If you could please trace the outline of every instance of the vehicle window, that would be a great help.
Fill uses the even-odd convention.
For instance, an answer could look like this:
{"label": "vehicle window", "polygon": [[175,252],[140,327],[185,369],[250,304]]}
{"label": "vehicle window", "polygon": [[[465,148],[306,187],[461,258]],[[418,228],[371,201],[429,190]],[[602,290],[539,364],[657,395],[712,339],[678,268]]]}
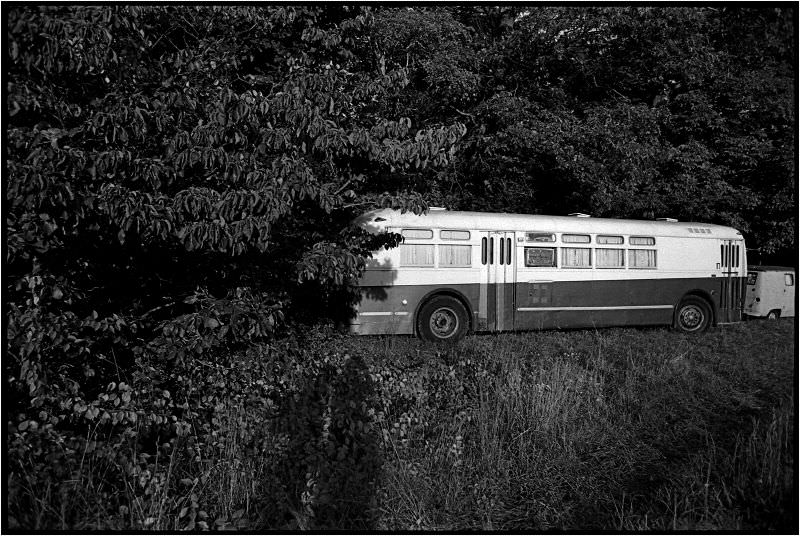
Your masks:
{"label": "vehicle window", "polygon": [[439,266],[442,267],[446,266],[451,267],[467,267],[471,266],[472,252],[472,247],[469,245],[459,245],[443,244],[439,246]]}
{"label": "vehicle window", "polygon": [[556,263],[555,248],[531,247],[525,247],[525,267],[555,267]]}
{"label": "vehicle window", "polygon": [[749,272],[748,274],[747,281],[747,285],[755,285],[757,280],[757,272]]}
{"label": "vehicle window", "polygon": [[562,267],[591,267],[591,249],[587,248],[562,248]]}
{"label": "vehicle window", "polygon": [[785,285],[788,286],[793,286],[794,284],[794,275],[792,274],[785,274]]}
{"label": "vehicle window", "polygon": [[574,234],[562,234],[561,238],[563,243],[590,243],[591,239],[590,235]]}
{"label": "vehicle window", "polygon": [[431,244],[400,244],[400,250],[401,258],[400,262],[402,266],[419,266],[423,267],[434,266],[434,246]]}
{"label": "vehicle window", "polygon": [[551,233],[527,232],[526,235],[526,241],[531,242],[555,242],[555,234]]}
{"label": "vehicle window", "polygon": [[470,231],[452,230],[440,230],[440,238],[446,240],[470,240]]}
{"label": "vehicle window", "polygon": [[629,268],[656,268],[656,250],[644,249],[639,250],[629,250]]}
{"label": "vehicle window", "polygon": [[433,231],[429,229],[402,229],[401,233],[404,238],[419,239],[429,239],[433,238]]}
{"label": "vehicle window", "polygon": [[598,235],[596,240],[598,244],[623,244],[624,240],[622,236],[602,235]]}
{"label": "vehicle window", "polygon": [[629,239],[629,245],[655,245],[655,238],[653,237],[631,236]]}
{"label": "vehicle window", "polygon": [[595,249],[596,266],[599,268],[619,268],[624,267],[625,249]]}

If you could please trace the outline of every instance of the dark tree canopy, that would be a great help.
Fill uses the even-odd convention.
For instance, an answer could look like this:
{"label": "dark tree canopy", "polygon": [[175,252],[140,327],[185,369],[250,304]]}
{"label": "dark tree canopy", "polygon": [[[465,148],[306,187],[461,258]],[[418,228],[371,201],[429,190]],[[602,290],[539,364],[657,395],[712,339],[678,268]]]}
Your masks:
{"label": "dark tree canopy", "polygon": [[412,80],[390,109],[406,109],[414,120],[462,120],[469,126],[454,166],[427,183],[430,199],[453,208],[561,214],[580,210],[597,216],[647,218],[666,216],[731,225],[743,231],[757,263],[778,259],[791,263],[795,252],[794,101],[795,51],[790,43],[795,12],[788,8],[602,7],[472,7],[384,10],[376,13],[376,32],[383,34],[388,61],[409,67]]}
{"label": "dark tree canopy", "polygon": [[[185,382],[199,363],[273,343],[296,326],[346,315],[351,283],[358,277],[371,250],[396,244],[397,236],[373,237],[350,225],[354,217],[371,208],[390,207],[422,213],[430,203],[454,209],[640,218],[669,217],[731,225],[744,232],[752,263],[792,263],[795,259],[796,10],[790,7],[583,7],[450,5],[405,7],[291,6],[44,6],[4,5],[7,26],[5,262],[7,419],[15,428],[15,460],[50,454],[27,434],[38,422],[55,453],[68,430],[80,437],[87,423],[131,427],[142,421],[164,425],[161,409],[179,407],[164,391],[175,388],[213,414],[213,400]],[[303,352],[270,346],[266,354],[292,368]],[[136,386],[137,400],[119,374]]]}

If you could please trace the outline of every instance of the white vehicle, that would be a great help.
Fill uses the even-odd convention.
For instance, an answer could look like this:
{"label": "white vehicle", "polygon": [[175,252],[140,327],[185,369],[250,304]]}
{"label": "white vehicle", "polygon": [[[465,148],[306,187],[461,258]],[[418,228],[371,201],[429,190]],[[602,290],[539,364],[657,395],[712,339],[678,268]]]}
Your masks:
{"label": "white vehicle", "polygon": [[394,232],[405,238],[399,247],[375,252],[360,281],[361,300],[350,330],[358,334],[413,334],[432,341],[456,341],[469,332],[636,325],[672,325],[685,332],[703,331],[710,325],[740,321],[747,263],[742,233],[730,227],[672,220],[650,221],[593,218],[582,214],[555,216],[464,212],[431,209],[425,216],[385,209],[365,214],[354,222],[373,233]]}
{"label": "white vehicle", "polygon": [[744,314],[755,317],[765,317],[771,319],[775,319],[779,317],[795,317],[795,279],[796,273],[794,268],[771,266],[752,266],[748,272]]}

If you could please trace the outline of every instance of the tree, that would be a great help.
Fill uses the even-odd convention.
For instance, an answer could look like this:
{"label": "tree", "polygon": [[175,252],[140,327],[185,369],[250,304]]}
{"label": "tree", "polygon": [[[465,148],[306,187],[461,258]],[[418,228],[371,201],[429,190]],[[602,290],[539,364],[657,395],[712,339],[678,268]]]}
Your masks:
{"label": "tree", "polygon": [[453,167],[430,178],[426,193],[438,203],[455,208],[536,213],[586,212],[601,216],[644,218],[666,216],[731,225],[743,230],[759,261],[784,258],[794,250],[793,105],[792,9],[772,9],[617,7],[590,8],[514,6],[514,11],[489,11],[479,18],[468,8],[440,8],[436,10],[388,10],[378,14],[378,43],[386,43],[385,56],[399,63],[422,50],[435,50],[455,78],[462,68],[469,71],[473,97],[454,106],[451,98],[437,92],[427,71],[419,67],[419,84],[406,86],[397,101],[404,107],[441,121],[460,119],[469,127]]}
{"label": "tree", "polygon": [[354,216],[372,207],[390,207],[421,212],[427,207],[423,198],[408,188],[422,169],[449,164],[464,127],[455,122],[421,128],[406,117],[385,115],[374,104],[408,84],[406,69],[386,69],[362,38],[374,22],[371,10],[344,7],[20,7],[8,10],[9,62],[8,180],[6,190],[8,340],[6,368],[14,395],[12,422],[64,426],[85,420],[118,421],[96,398],[119,370],[187,362],[209,351],[272,340],[289,319],[302,319],[303,302],[293,298],[312,293],[318,300],[305,306],[324,316],[364,267],[364,256],[393,237],[374,238],[348,225]]}

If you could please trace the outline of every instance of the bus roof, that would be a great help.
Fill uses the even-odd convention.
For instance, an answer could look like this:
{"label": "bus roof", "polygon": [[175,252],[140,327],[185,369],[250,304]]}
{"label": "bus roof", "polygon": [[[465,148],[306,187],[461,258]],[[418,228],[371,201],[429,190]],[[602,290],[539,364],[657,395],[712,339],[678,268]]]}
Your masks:
{"label": "bus roof", "polygon": [[707,223],[639,220],[567,216],[558,216],[458,211],[435,209],[419,216],[409,212],[404,213],[391,209],[381,209],[366,213],[354,221],[369,231],[379,233],[389,228],[442,228],[465,229],[483,231],[526,231],[645,235],[703,238],[732,239],[741,240],[742,234],[734,228]]}

